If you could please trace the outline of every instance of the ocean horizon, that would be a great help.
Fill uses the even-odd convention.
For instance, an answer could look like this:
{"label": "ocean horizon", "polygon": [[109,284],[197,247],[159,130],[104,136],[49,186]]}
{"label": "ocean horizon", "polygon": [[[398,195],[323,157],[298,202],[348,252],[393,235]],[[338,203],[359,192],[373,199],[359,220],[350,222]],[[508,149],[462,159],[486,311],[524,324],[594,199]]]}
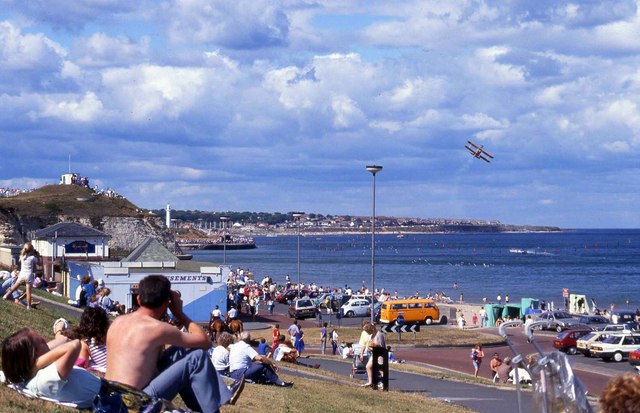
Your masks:
{"label": "ocean horizon", "polygon": [[[563,289],[568,289],[570,293],[585,294],[590,303],[593,298],[599,307],[608,309],[612,303],[617,308],[640,308],[640,294],[634,286],[640,275],[640,229],[577,229],[554,232],[404,234],[404,238],[398,238],[396,234],[376,234],[375,269],[375,288],[398,293],[402,296],[444,292],[457,302],[462,292],[466,303],[481,303],[486,296],[488,302],[495,302],[497,296],[509,295],[511,303],[526,297],[554,302],[556,308],[563,306]],[[300,237],[300,281],[306,284],[314,282],[318,285],[332,288],[369,286],[371,278],[371,234],[306,235]],[[227,250],[227,262],[233,269],[242,268],[251,271],[258,281],[267,275],[282,284],[287,273],[294,283],[297,279],[297,235],[255,236],[257,248],[253,250]],[[196,261],[222,263],[223,251],[190,251]]]}

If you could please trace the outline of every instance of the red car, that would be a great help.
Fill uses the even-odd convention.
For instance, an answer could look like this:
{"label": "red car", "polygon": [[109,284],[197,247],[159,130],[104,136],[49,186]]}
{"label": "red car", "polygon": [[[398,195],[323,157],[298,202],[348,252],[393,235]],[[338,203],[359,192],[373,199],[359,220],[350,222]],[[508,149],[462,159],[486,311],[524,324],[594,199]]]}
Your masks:
{"label": "red car", "polygon": [[[276,293],[276,301],[280,303],[286,304],[297,297],[298,290],[294,289],[289,289]],[[303,297],[308,295],[309,291],[305,289],[300,289],[300,296]]]}
{"label": "red car", "polygon": [[576,354],[576,341],[583,336],[593,331],[589,329],[574,329],[572,330],[566,330],[562,332],[553,340],[553,344],[554,348],[572,355]]}
{"label": "red car", "polygon": [[632,366],[636,366],[636,368],[639,368],[640,364],[640,349],[636,349],[636,350],[630,352],[628,358],[629,362]]}

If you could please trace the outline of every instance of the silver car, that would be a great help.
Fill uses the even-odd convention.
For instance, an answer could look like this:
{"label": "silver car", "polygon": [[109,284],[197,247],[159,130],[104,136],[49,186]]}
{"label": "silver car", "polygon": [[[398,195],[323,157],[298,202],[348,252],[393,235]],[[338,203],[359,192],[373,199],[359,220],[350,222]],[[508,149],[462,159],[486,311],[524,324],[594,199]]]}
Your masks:
{"label": "silver car", "polygon": [[346,317],[362,317],[370,315],[371,304],[369,300],[365,299],[356,298],[352,298],[346,303],[341,307],[342,314]]}
{"label": "silver car", "polygon": [[537,318],[537,321],[547,321],[546,328],[561,332],[566,329],[578,326],[579,324],[579,319],[576,317],[565,311],[560,311],[557,310],[544,312]]}

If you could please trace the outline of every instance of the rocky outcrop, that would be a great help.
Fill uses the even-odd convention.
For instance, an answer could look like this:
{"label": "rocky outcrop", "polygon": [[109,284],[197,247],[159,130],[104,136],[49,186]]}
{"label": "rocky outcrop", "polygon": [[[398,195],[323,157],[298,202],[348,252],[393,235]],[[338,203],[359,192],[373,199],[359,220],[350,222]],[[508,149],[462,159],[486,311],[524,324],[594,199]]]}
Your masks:
{"label": "rocky outcrop", "polygon": [[76,222],[102,231],[110,235],[109,246],[114,249],[125,251],[132,251],[148,237],[156,238],[165,245],[172,246],[173,241],[172,234],[164,228],[163,220],[156,216],[152,216],[140,218],[128,217],[104,217],[100,218],[78,217],[62,215],[35,218],[31,217],[23,217],[6,210],[0,210],[0,245],[19,245],[33,238],[33,232],[59,222]]}
{"label": "rocky outcrop", "polygon": [[157,239],[166,246],[171,246],[173,239],[171,234],[164,228],[162,219],[158,217],[135,218],[125,217],[104,217],[101,223],[102,228],[97,228],[111,236],[109,243],[111,248],[117,248],[126,251],[130,251],[134,249],[144,241],[148,237],[152,237]]}

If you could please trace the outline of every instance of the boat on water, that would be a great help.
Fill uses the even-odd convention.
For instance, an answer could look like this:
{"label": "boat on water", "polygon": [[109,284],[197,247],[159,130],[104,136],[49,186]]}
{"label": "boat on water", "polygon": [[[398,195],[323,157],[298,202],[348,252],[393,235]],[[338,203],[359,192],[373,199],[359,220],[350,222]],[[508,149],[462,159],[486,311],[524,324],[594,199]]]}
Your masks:
{"label": "boat on water", "polygon": [[405,238],[405,234],[399,234],[395,237],[398,239],[403,239]]}
{"label": "boat on water", "polygon": [[235,237],[225,242],[218,239],[214,240],[210,240],[204,239],[198,240],[180,241],[179,244],[180,248],[184,250],[238,250],[253,249],[257,248],[256,244],[253,238],[245,237]]}
{"label": "boat on water", "polygon": [[553,254],[538,248],[536,249],[524,249],[512,248],[508,250],[510,251],[509,252],[514,254],[533,255],[551,256]]}

